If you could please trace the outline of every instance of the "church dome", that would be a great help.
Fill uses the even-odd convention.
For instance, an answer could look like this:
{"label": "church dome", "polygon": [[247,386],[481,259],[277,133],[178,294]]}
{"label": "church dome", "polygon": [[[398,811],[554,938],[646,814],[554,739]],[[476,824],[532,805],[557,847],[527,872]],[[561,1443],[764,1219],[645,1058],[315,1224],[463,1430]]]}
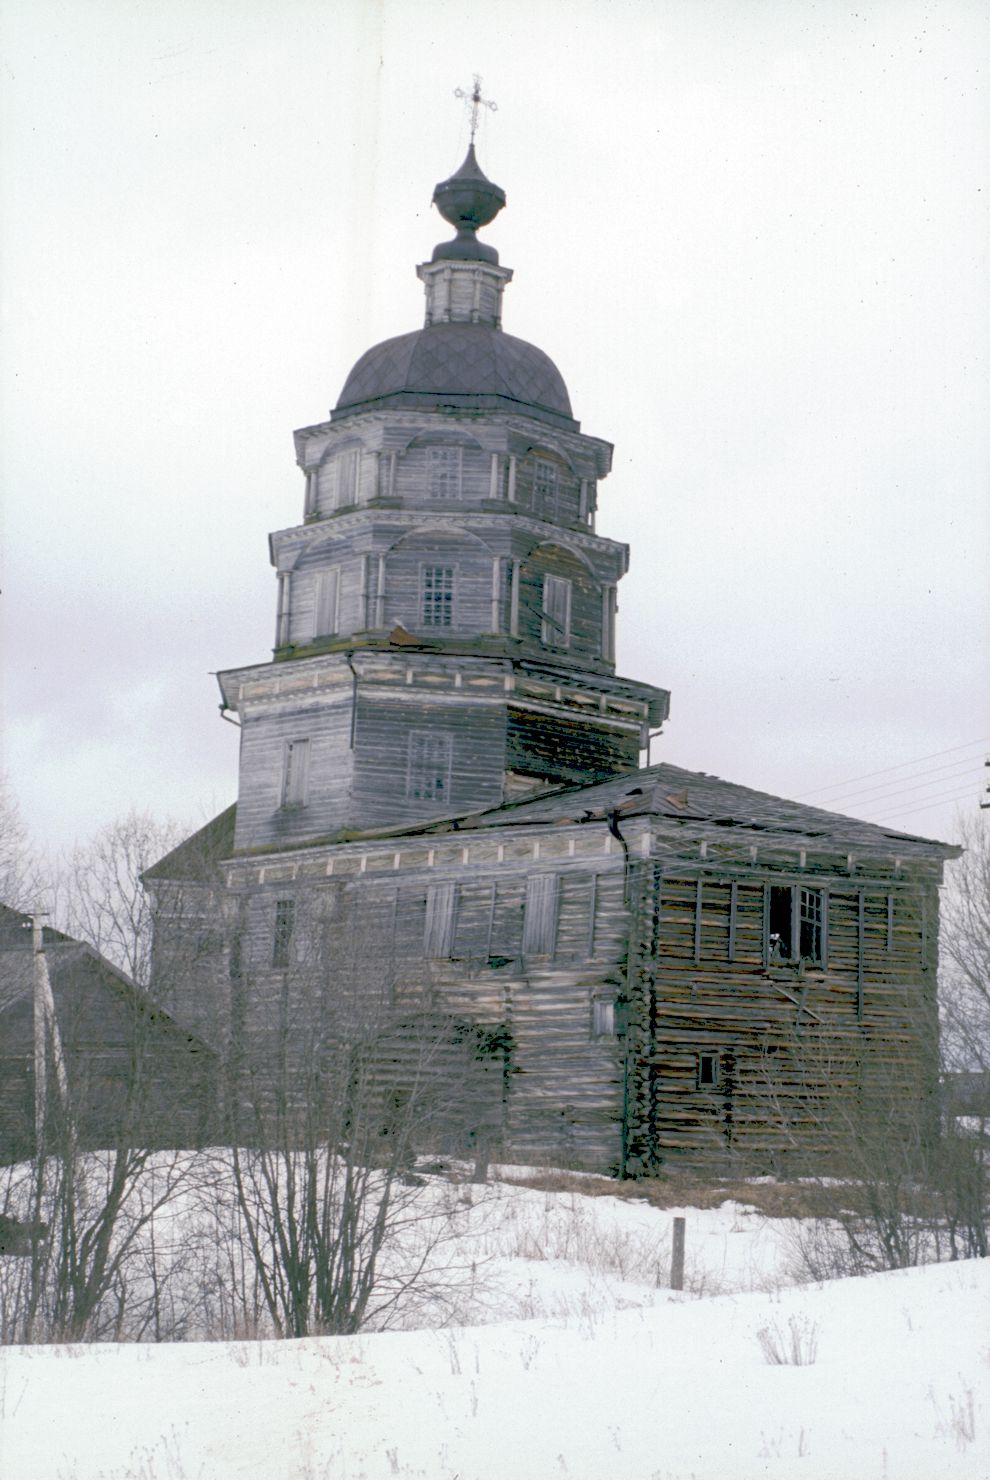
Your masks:
{"label": "church dome", "polygon": [[515,410],[543,419],[572,421],[570,401],[563,378],[551,359],[540,349],[493,326],[475,323],[436,323],[375,345],[361,356],[347,378],[333,414],[376,408],[383,405],[416,407],[420,409]]}

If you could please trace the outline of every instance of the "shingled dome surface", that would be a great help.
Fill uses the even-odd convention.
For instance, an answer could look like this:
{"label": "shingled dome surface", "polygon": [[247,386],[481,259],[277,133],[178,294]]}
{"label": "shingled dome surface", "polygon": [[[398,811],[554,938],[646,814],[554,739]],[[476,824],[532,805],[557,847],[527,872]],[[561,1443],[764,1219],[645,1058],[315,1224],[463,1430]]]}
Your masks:
{"label": "shingled dome surface", "polygon": [[336,413],[385,404],[417,406],[428,410],[431,406],[489,409],[500,406],[572,419],[569,395],[559,371],[547,355],[537,347],[494,328],[476,324],[440,323],[383,342],[369,349],[352,368],[335,408]]}

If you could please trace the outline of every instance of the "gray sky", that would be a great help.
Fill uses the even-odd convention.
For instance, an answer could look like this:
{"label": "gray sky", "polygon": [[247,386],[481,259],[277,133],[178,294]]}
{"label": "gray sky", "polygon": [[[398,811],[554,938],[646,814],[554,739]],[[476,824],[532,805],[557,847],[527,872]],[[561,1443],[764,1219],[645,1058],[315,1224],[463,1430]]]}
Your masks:
{"label": "gray sky", "polygon": [[413,269],[448,232],[429,205],[432,190],[464,157],[467,124],[452,94],[480,70],[499,111],[484,118],[478,156],[510,202],[486,236],[517,275],[506,294],[505,329],[540,345],[559,363],[585,431],[616,443],[614,471],[603,487],[599,531],[632,544],[632,569],[620,591],[620,670],[673,689],[672,717],[652,756],[929,835],[951,836],[956,806],[976,810],[990,741],[988,694],[990,276],[987,265],[990,12],[985,4],[787,0],[321,0],[3,0],[3,205],[4,763],[30,828],[53,847],[82,837],[134,805],[197,822],[236,795],[236,730],[220,721],[214,671],[270,655],[276,598],[265,535],[301,520],[302,480],[293,463],[291,429],[325,419],[353,362],[369,344],[420,325],[423,295]]}

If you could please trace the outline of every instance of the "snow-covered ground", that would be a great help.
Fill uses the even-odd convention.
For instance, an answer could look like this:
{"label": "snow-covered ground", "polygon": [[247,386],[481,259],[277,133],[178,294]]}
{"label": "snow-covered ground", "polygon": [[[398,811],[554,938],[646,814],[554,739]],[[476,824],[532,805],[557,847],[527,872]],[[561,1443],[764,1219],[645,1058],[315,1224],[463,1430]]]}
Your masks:
{"label": "snow-covered ground", "polygon": [[[0,1351],[0,1477],[5,1480],[371,1480],[398,1475],[433,1480],[776,1480],[987,1480],[990,1470],[990,1261],[946,1264],[818,1286],[794,1285],[796,1225],[729,1202],[713,1210],[656,1208],[637,1200],[497,1186],[483,1194],[465,1185],[465,1253],[478,1264],[458,1301],[458,1326],[295,1341],[8,1348]],[[679,1295],[666,1289],[672,1216],[687,1216],[687,1289]],[[768,1360],[774,1351],[802,1362]]]}

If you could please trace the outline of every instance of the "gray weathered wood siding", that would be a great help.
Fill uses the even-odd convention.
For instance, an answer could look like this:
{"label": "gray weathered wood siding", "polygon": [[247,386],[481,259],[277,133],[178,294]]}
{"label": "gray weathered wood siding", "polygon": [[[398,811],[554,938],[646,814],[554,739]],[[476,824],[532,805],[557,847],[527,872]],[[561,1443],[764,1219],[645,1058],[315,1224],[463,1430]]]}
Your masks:
{"label": "gray weathered wood siding", "polygon": [[[634,1166],[695,1165],[710,1159],[766,1170],[790,1166],[824,1150],[840,1156],[842,1135],[851,1131],[851,1106],[896,1094],[914,1105],[934,1092],[937,1033],[934,1011],[934,976],[923,926],[931,888],[922,883],[815,879],[828,889],[826,963],[766,963],[766,879],[672,873],[638,883],[644,894],[633,978],[630,1156]],[[699,1084],[699,1055],[718,1054],[718,1083]]]}
{"label": "gray weathered wood siding", "polygon": [[[466,533],[432,531],[411,534],[398,542],[386,557],[385,580],[384,627],[391,628],[400,623],[408,630],[438,637],[456,634],[480,634],[492,630],[492,551],[481,540]],[[422,592],[422,571],[430,567],[448,567],[452,569],[454,586],[452,618],[450,626],[431,626],[424,623]]]}
{"label": "gray weathered wood siding", "polygon": [[[362,826],[397,824],[430,815],[447,815],[500,804],[505,766],[505,720],[501,707],[473,702],[468,697],[450,696],[446,703],[422,694],[401,702],[390,695],[360,694],[354,736],[353,769],[354,814]],[[450,738],[449,788],[436,804],[408,795],[409,738],[412,731]]]}
{"label": "gray weathered wood siding", "polygon": [[[571,552],[551,543],[536,545],[520,565],[519,635],[534,646],[545,649],[551,647],[561,652],[567,661],[579,661],[583,658],[601,659],[602,650],[602,585]],[[567,644],[543,641],[544,597],[544,580],[549,575],[568,580],[571,586],[570,638]]]}
{"label": "gray weathered wood siding", "polygon": [[[244,849],[271,846],[333,833],[347,816],[353,769],[350,741],[352,704],[350,691],[342,687],[337,694],[317,705],[288,702],[280,708],[245,714],[242,724],[239,789],[234,847]],[[308,799],[304,806],[286,807],[281,804],[286,745],[299,740],[309,740]]]}

